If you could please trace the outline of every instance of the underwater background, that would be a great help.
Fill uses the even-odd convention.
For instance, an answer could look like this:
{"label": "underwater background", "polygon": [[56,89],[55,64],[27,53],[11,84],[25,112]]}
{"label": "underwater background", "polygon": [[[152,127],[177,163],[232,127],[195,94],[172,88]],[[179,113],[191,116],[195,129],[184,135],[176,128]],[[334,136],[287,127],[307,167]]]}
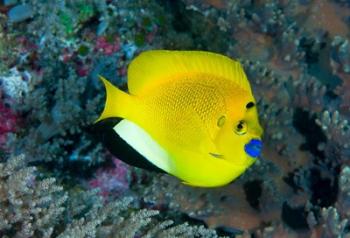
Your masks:
{"label": "underwater background", "polygon": [[[174,0],[56,0],[1,0],[0,8],[0,237],[262,237],[350,237],[350,57],[350,2],[346,0]],[[93,125],[103,108],[105,91],[97,76],[102,75],[121,88],[126,89],[126,72],[128,64],[138,53],[152,49],[205,50],[223,54],[241,61],[249,78],[258,106],[260,121],[264,130],[264,146],[261,158],[238,179],[225,187],[207,189],[187,186],[174,177],[129,166],[112,155],[100,141],[100,132]]]}

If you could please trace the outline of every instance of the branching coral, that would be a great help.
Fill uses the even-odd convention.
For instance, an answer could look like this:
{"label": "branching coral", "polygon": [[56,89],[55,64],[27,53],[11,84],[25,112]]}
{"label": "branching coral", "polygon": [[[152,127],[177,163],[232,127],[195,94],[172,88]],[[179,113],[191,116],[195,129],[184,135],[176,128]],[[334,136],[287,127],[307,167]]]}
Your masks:
{"label": "branching coral", "polygon": [[340,173],[339,184],[339,198],[337,202],[336,207],[341,213],[343,217],[341,218],[347,218],[347,220],[350,216],[350,182],[349,184],[350,176],[350,170],[349,166],[344,166],[341,171]]}
{"label": "branching coral", "polygon": [[324,232],[321,237],[339,237],[344,236],[347,232],[346,233],[346,228],[348,224],[348,220],[346,219],[341,219],[336,209],[334,208],[323,208],[322,211],[322,215],[323,223],[322,228]]}
{"label": "branching coral", "polygon": [[[88,134],[80,136],[81,142],[73,141],[74,135],[81,134],[83,127],[93,120],[96,115],[97,104],[101,98],[99,97],[83,102],[82,97],[87,91],[85,82],[87,78],[78,78],[72,69],[68,69],[68,73],[67,78],[57,78],[57,83],[50,87],[37,85],[34,91],[28,92],[23,104],[17,106],[17,110],[22,113],[28,113],[26,123],[33,125],[31,130],[24,136],[14,138],[13,150],[24,150],[36,160],[49,161],[64,156],[70,156],[67,152],[68,148],[74,143],[74,148],[70,153],[73,161],[75,155],[94,163],[98,162],[99,155],[101,146],[93,145],[95,152],[85,156],[83,150],[91,145],[91,141],[87,140]],[[34,86],[37,80],[41,80],[41,78],[32,78]],[[42,144],[41,148],[37,148],[38,144]],[[66,147],[66,151],[61,149]],[[51,90],[54,91],[53,96]]]}
{"label": "branching coral", "polygon": [[0,164],[0,195],[1,202],[0,217],[0,233],[3,236],[7,235],[17,237],[30,237],[34,236],[41,237],[50,237],[54,230],[56,223],[64,210],[64,204],[68,198],[62,187],[57,185],[54,178],[49,178],[42,180],[36,180],[34,167],[26,167],[24,161],[25,157],[22,155],[10,159],[5,163]]}
{"label": "branching coral", "polygon": [[[131,204],[134,199],[129,197],[104,204],[101,196],[97,195],[98,191],[94,190],[82,192],[67,192],[52,178],[39,179],[35,167],[26,167],[24,154],[11,158],[4,162],[0,163],[0,233],[1,237],[57,237],[64,238],[73,237],[77,238],[92,237],[135,237],[135,235],[142,237],[218,237],[215,231],[207,229],[202,226],[191,226],[184,224],[173,226],[174,222],[170,220],[160,222],[154,217],[158,215],[160,211],[144,209],[138,209]],[[130,214],[129,208],[133,210]]]}

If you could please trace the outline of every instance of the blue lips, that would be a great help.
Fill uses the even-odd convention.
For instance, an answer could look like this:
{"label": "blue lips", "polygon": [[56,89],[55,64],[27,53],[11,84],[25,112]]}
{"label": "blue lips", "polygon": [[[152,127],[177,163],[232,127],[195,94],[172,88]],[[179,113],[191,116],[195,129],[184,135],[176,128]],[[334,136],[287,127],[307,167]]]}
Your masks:
{"label": "blue lips", "polygon": [[244,149],[246,153],[252,157],[256,158],[257,157],[260,155],[262,148],[262,142],[260,140],[256,139],[251,139],[249,143],[245,145]]}

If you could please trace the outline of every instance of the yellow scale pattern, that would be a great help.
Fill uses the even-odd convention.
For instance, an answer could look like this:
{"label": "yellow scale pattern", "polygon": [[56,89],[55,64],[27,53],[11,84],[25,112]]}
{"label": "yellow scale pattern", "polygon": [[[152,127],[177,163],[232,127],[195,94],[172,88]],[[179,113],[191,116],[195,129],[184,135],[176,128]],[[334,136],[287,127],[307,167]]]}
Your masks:
{"label": "yellow scale pattern", "polygon": [[[163,84],[159,84],[140,93],[139,97],[142,101],[143,109],[139,110],[140,113],[147,112],[143,115],[138,114],[138,124],[155,136],[158,141],[163,142],[170,141],[180,147],[192,150],[200,145],[206,146],[212,142],[218,129],[217,125],[217,121],[220,116],[230,113],[227,109],[226,103],[238,92],[243,90],[236,85],[232,81],[219,79],[212,76],[204,75],[199,75],[193,78],[188,78],[172,80],[167,81]],[[208,149],[216,150],[213,148],[207,148],[203,152],[208,153]],[[158,126],[153,126],[156,121]]]}

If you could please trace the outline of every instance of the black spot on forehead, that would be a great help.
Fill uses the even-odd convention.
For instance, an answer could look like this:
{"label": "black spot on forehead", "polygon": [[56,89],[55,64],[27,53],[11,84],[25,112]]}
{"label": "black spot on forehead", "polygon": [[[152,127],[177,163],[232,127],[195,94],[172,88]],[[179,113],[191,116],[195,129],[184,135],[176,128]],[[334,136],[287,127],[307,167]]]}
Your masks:
{"label": "black spot on forehead", "polygon": [[255,103],[254,102],[250,102],[246,104],[246,108],[249,109],[255,106]]}

